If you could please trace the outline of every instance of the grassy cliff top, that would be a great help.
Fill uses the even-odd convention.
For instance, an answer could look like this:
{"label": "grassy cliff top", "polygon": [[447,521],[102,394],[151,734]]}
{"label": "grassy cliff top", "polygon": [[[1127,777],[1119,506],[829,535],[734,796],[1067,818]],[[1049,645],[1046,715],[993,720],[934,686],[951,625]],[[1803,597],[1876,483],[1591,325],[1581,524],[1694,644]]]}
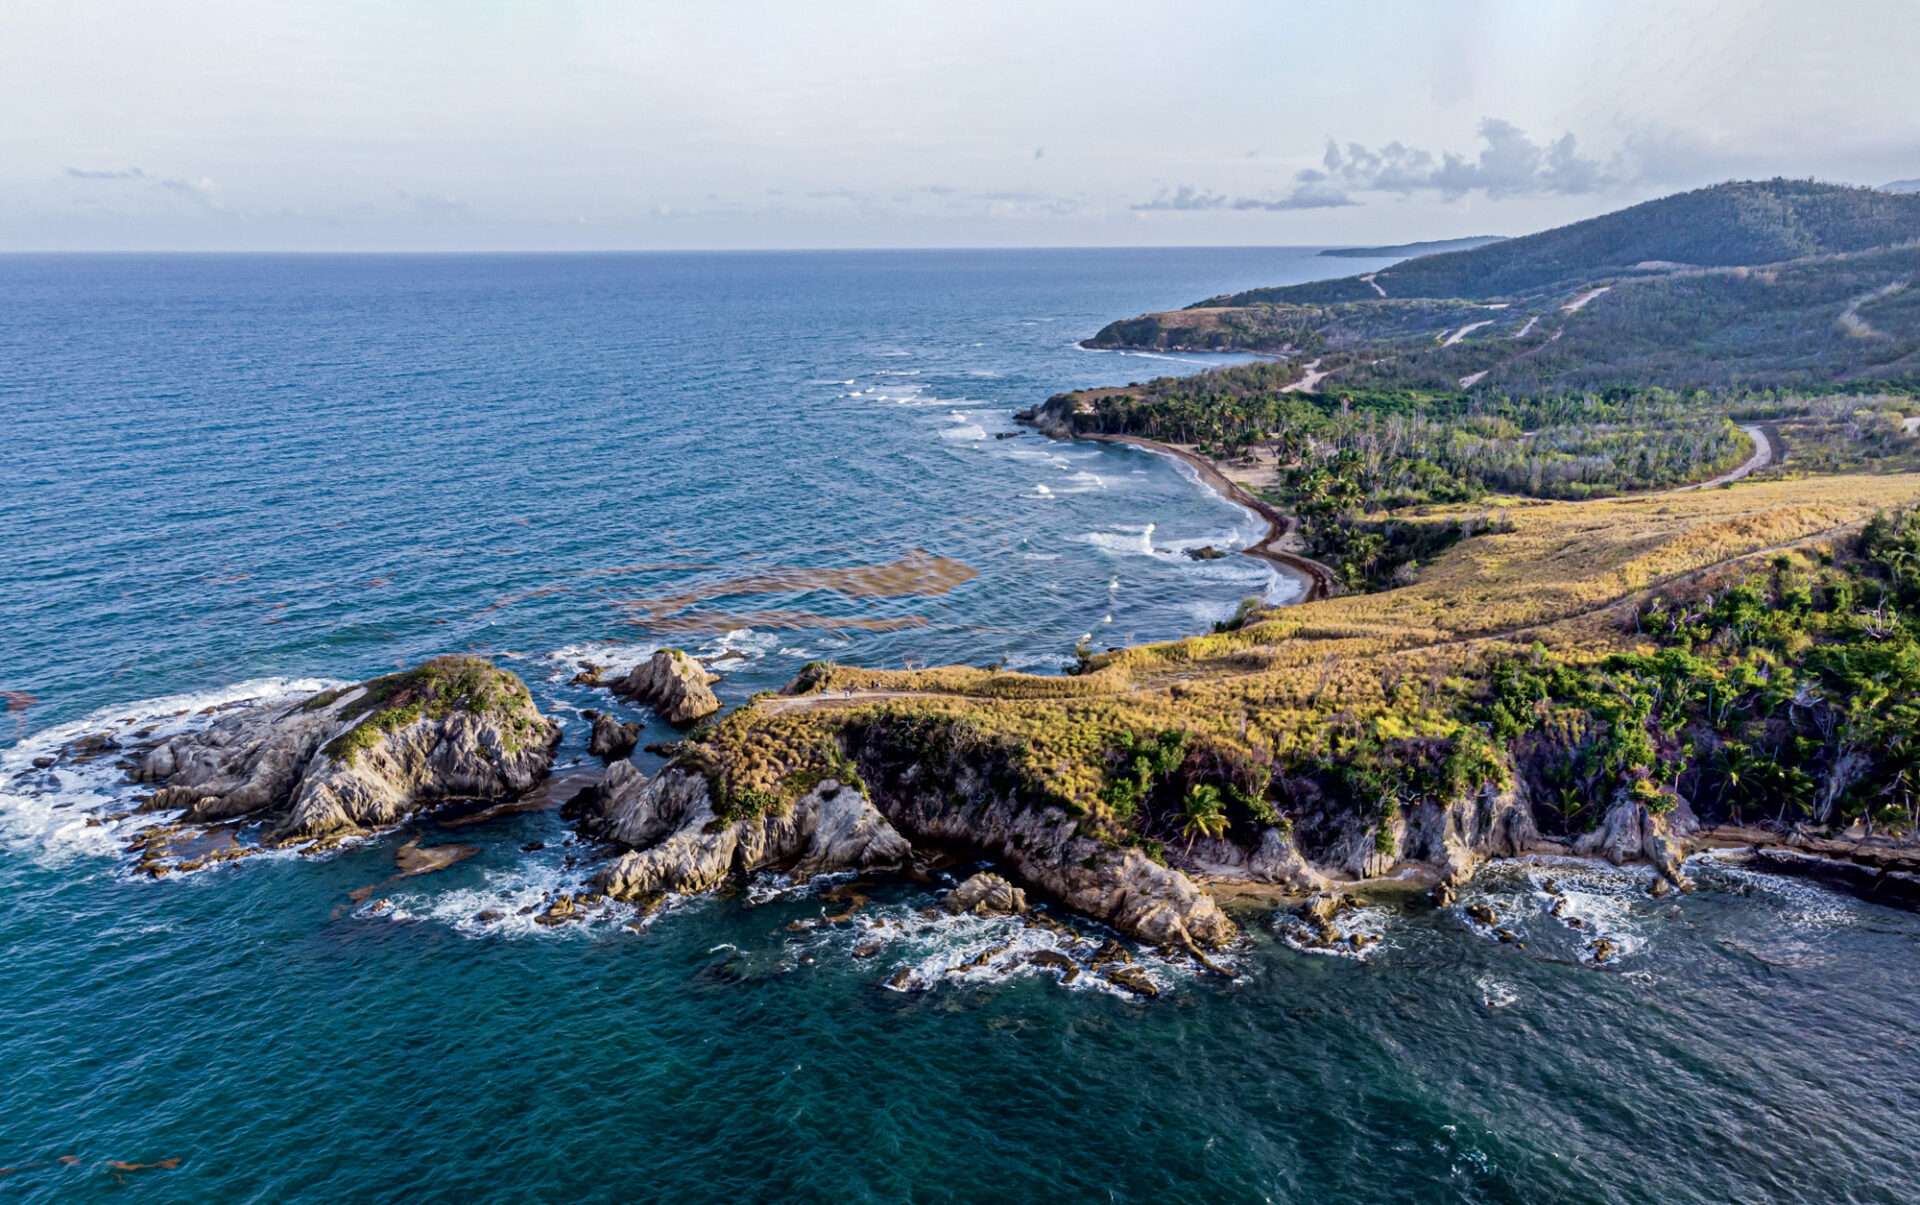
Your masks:
{"label": "grassy cliff top", "polygon": [[303,704],[308,711],[328,706],[356,690],[363,692],[342,706],[338,719],[360,722],[334,739],[327,747],[328,756],[349,761],[389,733],[423,719],[443,719],[459,711],[499,721],[511,750],[521,740],[535,740],[543,723],[527,687],[518,676],[478,657],[459,655],[435,657],[411,669],[373,679],[359,685],[321,693]]}
{"label": "grassy cliff top", "polygon": [[949,764],[959,752],[1002,769],[1012,790],[1079,815],[1085,827],[1121,844],[1166,838],[1178,798],[1224,799],[1240,835],[1289,811],[1284,782],[1320,767],[1357,765],[1384,749],[1400,749],[1437,777],[1466,751],[1488,773],[1486,724],[1476,723],[1500,666],[1518,657],[1549,657],[1578,667],[1657,650],[1637,626],[1650,599],[1708,596],[1756,573],[1781,574],[1774,560],[1784,556],[1796,572],[1816,575],[1877,511],[1920,502],[1920,474],[1772,482],[1627,500],[1514,503],[1501,530],[1460,541],[1406,587],[1260,613],[1238,630],[1097,655],[1076,676],[1048,677],[955,666],[911,672],[817,665],[795,683],[802,695],[759,699],[696,735],[687,751],[746,807],[778,806],[824,775],[873,731],[886,732],[893,747],[921,748],[930,764]]}

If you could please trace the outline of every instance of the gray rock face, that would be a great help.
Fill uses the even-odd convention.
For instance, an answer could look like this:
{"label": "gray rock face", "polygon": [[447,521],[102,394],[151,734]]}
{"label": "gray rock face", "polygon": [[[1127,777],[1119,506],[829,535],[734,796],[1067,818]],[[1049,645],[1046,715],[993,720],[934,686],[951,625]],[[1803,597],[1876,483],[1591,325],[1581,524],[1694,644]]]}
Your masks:
{"label": "gray rock face", "polygon": [[[500,799],[523,794],[546,774],[559,738],[559,726],[541,716],[519,678],[472,658],[443,658],[415,670],[287,706],[240,710],[204,730],[178,736],[150,751],[130,777],[161,786],[148,810],[186,808],[185,821],[201,823],[264,813],[277,819],[268,840],[284,842],[335,836],[391,825],[421,806],[444,799]],[[468,692],[485,691],[486,703],[476,710]],[[346,736],[366,724],[364,736]]]}
{"label": "gray rock face", "polygon": [[1024,892],[1002,876],[989,872],[981,872],[970,877],[957,886],[941,903],[944,908],[951,913],[971,913],[984,916],[997,915],[1016,915],[1027,911],[1027,901]]}
{"label": "gray rock face", "polygon": [[1104,922],[1140,940],[1161,946],[1220,948],[1235,939],[1238,931],[1216,903],[1184,874],[1151,861],[1138,848],[1113,849],[1078,834],[1075,820],[1057,807],[1036,808],[1019,805],[996,792],[982,767],[963,762],[953,774],[934,774],[921,762],[894,768],[884,786],[875,785],[876,798],[894,826],[916,838],[966,845],[1004,862],[1025,881],[1053,895],[1069,908]]}
{"label": "gray rock face", "polygon": [[350,760],[322,755],[312,761],[294,796],[289,817],[269,835],[269,840],[285,842],[340,835],[390,826],[426,804],[449,799],[506,799],[524,794],[547,774],[559,730],[547,720],[541,738],[531,745],[514,739],[496,717],[458,711],[442,719],[423,719],[385,734],[377,743]]}
{"label": "gray rock face", "polygon": [[1254,881],[1278,884],[1299,892],[1321,892],[1327,889],[1329,880],[1304,857],[1291,837],[1273,826],[1262,830],[1259,844],[1248,860],[1248,877]]}
{"label": "gray rock face", "polygon": [[1479,864],[1491,857],[1516,856],[1536,845],[1539,835],[1523,793],[1516,787],[1501,788],[1485,783],[1475,792],[1445,806],[1426,801],[1409,810],[1398,847],[1404,858],[1424,862],[1438,872],[1443,883],[1457,885],[1469,879]]}
{"label": "gray rock face", "polygon": [[1300,850],[1292,837],[1276,827],[1262,827],[1251,852],[1232,840],[1222,837],[1203,836],[1190,843],[1177,843],[1168,850],[1169,861],[1191,876],[1276,884],[1301,893],[1324,890],[1328,882],[1326,875],[1309,861]]}
{"label": "gray rock face", "polygon": [[636,722],[623,722],[602,713],[594,718],[588,751],[593,755],[608,759],[624,757],[631,752],[637,743],[641,726]]}
{"label": "gray rock face", "polygon": [[652,778],[625,773],[610,787],[603,783],[602,813],[595,832],[630,848],[596,877],[595,885],[614,898],[633,898],[653,891],[698,892],[716,889],[731,873],[785,865],[802,874],[898,866],[910,855],[910,845],[860,793],[833,780],[824,780],[778,815],[759,815],[725,823],[714,812],[705,777],[671,766]]}
{"label": "gray rock face", "polygon": [[650,660],[635,667],[623,678],[612,684],[614,692],[651,706],[663,719],[676,724],[690,723],[718,711],[720,704],[709,687],[720,678],[705,670],[686,653],[677,649],[664,649],[655,652]]}
{"label": "gray rock face", "polygon": [[162,785],[149,807],[154,810],[186,809],[186,821],[205,823],[271,809],[288,801],[314,757],[345,725],[338,714],[365,693],[357,687],[327,705],[308,712],[301,703],[280,707],[242,709],[226,716],[207,729],[177,736],[151,750],[129,777],[134,781]]}
{"label": "gray rock face", "polygon": [[1681,870],[1688,850],[1688,838],[1701,827],[1689,804],[1683,797],[1663,791],[1674,802],[1671,810],[1656,814],[1624,787],[1618,790],[1599,827],[1576,840],[1573,851],[1582,856],[1603,856],[1616,865],[1643,860],[1652,864],[1661,877],[1673,886],[1691,887]]}

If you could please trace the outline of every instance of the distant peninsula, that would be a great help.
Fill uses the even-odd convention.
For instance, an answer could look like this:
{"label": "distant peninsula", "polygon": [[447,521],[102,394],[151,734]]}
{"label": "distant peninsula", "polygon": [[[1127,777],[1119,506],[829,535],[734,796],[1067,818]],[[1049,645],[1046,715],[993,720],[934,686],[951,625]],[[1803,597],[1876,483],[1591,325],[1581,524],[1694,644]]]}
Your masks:
{"label": "distant peninsula", "polygon": [[1409,258],[1445,252],[1467,250],[1506,240],[1507,236],[1487,235],[1407,243],[1387,246],[1330,248],[1320,251],[1319,255],[1325,257],[1358,258]]}

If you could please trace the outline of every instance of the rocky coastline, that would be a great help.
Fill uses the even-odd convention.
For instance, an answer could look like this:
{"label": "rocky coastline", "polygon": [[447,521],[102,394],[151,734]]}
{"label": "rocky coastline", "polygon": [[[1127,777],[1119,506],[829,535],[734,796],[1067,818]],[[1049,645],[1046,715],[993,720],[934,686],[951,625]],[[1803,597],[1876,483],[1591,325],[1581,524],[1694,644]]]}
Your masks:
{"label": "rocky coastline", "polygon": [[[1058,928],[1028,893],[1149,947],[1219,970],[1212,958],[1244,941],[1231,910],[1283,909],[1279,931],[1300,948],[1362,954],[1377,937],[1342,922],[1358,901],[1375,897],[1452,907],[1458,891],[1491,861],[1591,859],[1652,868],[1647,890],[1655,897],[1693,889],[1683,864],[1701,850],[1721,850],[1764,872],[1804,877],[1894,906],[1920,907],[1920,850],[1897,840],[1827,839],[1804,832],[1702,825],[1687,800],[1620,790],[1595,829],[1572,840],[1542,836],[1517,773],[1446,800],[1414,803],[1381,827],[1332,808],[1232,840],[1210,835],[1167,846],[1161,858],[1087,836],[1069,810],[1023,797],[1014,768],[990,748],[936,750],[906,740],[883,713],[842,728],[847,754],[793,800],[747,813],[719,801],[694,746],[649,776],[615,750],[562,810],[596,854],[585,886],[552,899],[536,920],[546,926],[582,919],[600,901],[622,901],[646,913],[668,898],[717,891],[764,870],[801,880],[847,872],[939,882],[933,868],[984,859],[998,869],[962,880],[941,902],[948,912],[1010,917]],[[208,726],[135,751],[125,762],[130,781],[154,788],[137,806],[157,819],[130,840],[135,872],[157,878],[197,870],[274,847],[318,849],[407,825],[417,814],[453,804],[508,810],[544,782],[561,732],[515,676],[476,658],[441,657],[409,671],[279,705],[236,709]],[[1092,973],[1135,995],[1155,992],[1123,949],[1088,946],[1053,969],[1068,977]],[[399,877],[430,873],[471,855],[473,846],[420,846],[416,835],[401,852]],[[1596,966],[1609,961],[1609,939],[1596,934],[1586,949]],[[623,727],[609,715],[595,716],[594,744]],[[819,688],[796,680],[787,697],[804,702]],[[76,742],[74,757],[108,751]],[[231,838],[244,825],[257,834],[250,843]],[[1505,941],[1496,918],[1484,919],[1490,933]]]}
{"label": "rocky coastline", "polygon": [[[662,649],[620,675],[587,665],[574,683],[603,688],[686,732],[651,776],[630,761],[642,725],[591,709],[588,752],[606,764],[561,810],[594,851],[580,886],[551,900],[539,923],[562,925],[609,899],[647,910],[668,897],[718,891],[763,871],[922,878],[940,858],[991,864],[994,875],[948,897],[953,906],[1055,923],[1028,896],[1205,967],[1244,938],[1226,904],[1295,907],[1289,941],[1358,953],[1369,939],[1336,923],[1369,894],[1454,906],[1459,890],[1492,860],[1585,859],[1650,867],[1650,895],[1690,891],[1686,859],[1710,848],[1772,873],[1798,875],[1891,904],[1920,906],[1920,851],[1906,839],[1827,825],[1706,823],[1680,788],[1665,746],[1634,747],[1580,826],[1554,820],[1538,759],[1551,751],[1527,726],[1556,714],[1543,697],[1498,741],[1490,736],[1490,659],[1436,711],[1448,673],[1466,673],[1466,656],[1379,671],[1374,737],[1352,721],[1353,696],[1330,688],[1336,659],[1291,663],[1303,625],[1269,610],[1213,636],[1090,657],[1060,679],[983,670],[865,671],[816,662],[783,689],[722,713],[713,674],[682,650]],[[157,818],[129,839],[137,871],[158,879],[277,847],[320,849],[406,825],[426,811],[457,805],[488,815],[520,807],[547,779],[561,733],[517,677],[480,658],[444,656],[407,671],[279,704],[237,709],[196,730],[124,751],[104,737],[75,742],[62,756],[77,762],[118,750],[132,782],[150,789],[133,810]],[[1313,737],[1282,760],[1279,739],[1247,740],[1249,715],[1292,707],[1315,723],[1347,724],[1344,752]],[[1192,462],[1208,484],[1266,517],[1270,535],[1248,552],[1290,565],[1273,547],[1288,521],[1186,449],[1148,445]],[[1390,623],[1321,623],[1307,639],[1334,643],[1396,630]],[[1023,416],[1050,434],[1079,438],[1058,399]],[[456,860],[413,845],[403,874],[425,873]],[[1802,552],[1809,572],[1836,565],[1835,551],[1825,545]],[[1113,957],[1060,970],[1126,976]],[[1603,934],[1588,949],[1595,964],[1611,956]],[[1548,664],[1537,642],[1527,665]]]}

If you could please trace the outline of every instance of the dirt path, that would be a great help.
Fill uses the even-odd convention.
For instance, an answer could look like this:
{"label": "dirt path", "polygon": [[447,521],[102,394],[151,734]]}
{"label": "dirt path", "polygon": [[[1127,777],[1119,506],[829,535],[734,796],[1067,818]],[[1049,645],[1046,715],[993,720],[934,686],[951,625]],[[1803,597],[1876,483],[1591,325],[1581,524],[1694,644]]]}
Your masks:
{"label": "dirt path", "polygon": [[1317,358],[1305,366],[1305,373],[1300,380],[1282,387],[1280,392],[1301,392],[1312,391],[1319,382],[1330,374],[1331,370],[1323,371],[1317,370],[1321,360]]}
{"label": "dirt path", "polygon": [[1448,336],[1440,346],[1449,347],[1457,344],[1474,331],[1491,324],[1494,320],[1490,319],[1468,324]]}
{"label": "dirt path", "polygon": [[1594,288],[1570,301],[1561,307],[1563,312],[1569,314],[1576,313],[1604,293],[1610,291],[1611,285],[1605,285]]}
{"label": "dirt path", "polygon": [[1664,493],[1676,493],[1709,488],[1733,482],[1766,467],[1772,462],[1773,454],[1772,446],[1763,429],[1757,425],[1741,425],[1739,429],[1748,434],[1753,441],[1755,448],[1753,455],[1740,466],[1730,472],[1701,483],[1675,488]]}
{"label": "dirt path", "polygon": [[865,703],[911,698],[943,697],[978,702],[978,697],[944,692],[855,688],[850,690],[828,691],[823,693],[794,696],[778,696],[761,700],[756,706],[768,714],[778,714],[793,710],[807,710],[830,706],[854,707]]}

